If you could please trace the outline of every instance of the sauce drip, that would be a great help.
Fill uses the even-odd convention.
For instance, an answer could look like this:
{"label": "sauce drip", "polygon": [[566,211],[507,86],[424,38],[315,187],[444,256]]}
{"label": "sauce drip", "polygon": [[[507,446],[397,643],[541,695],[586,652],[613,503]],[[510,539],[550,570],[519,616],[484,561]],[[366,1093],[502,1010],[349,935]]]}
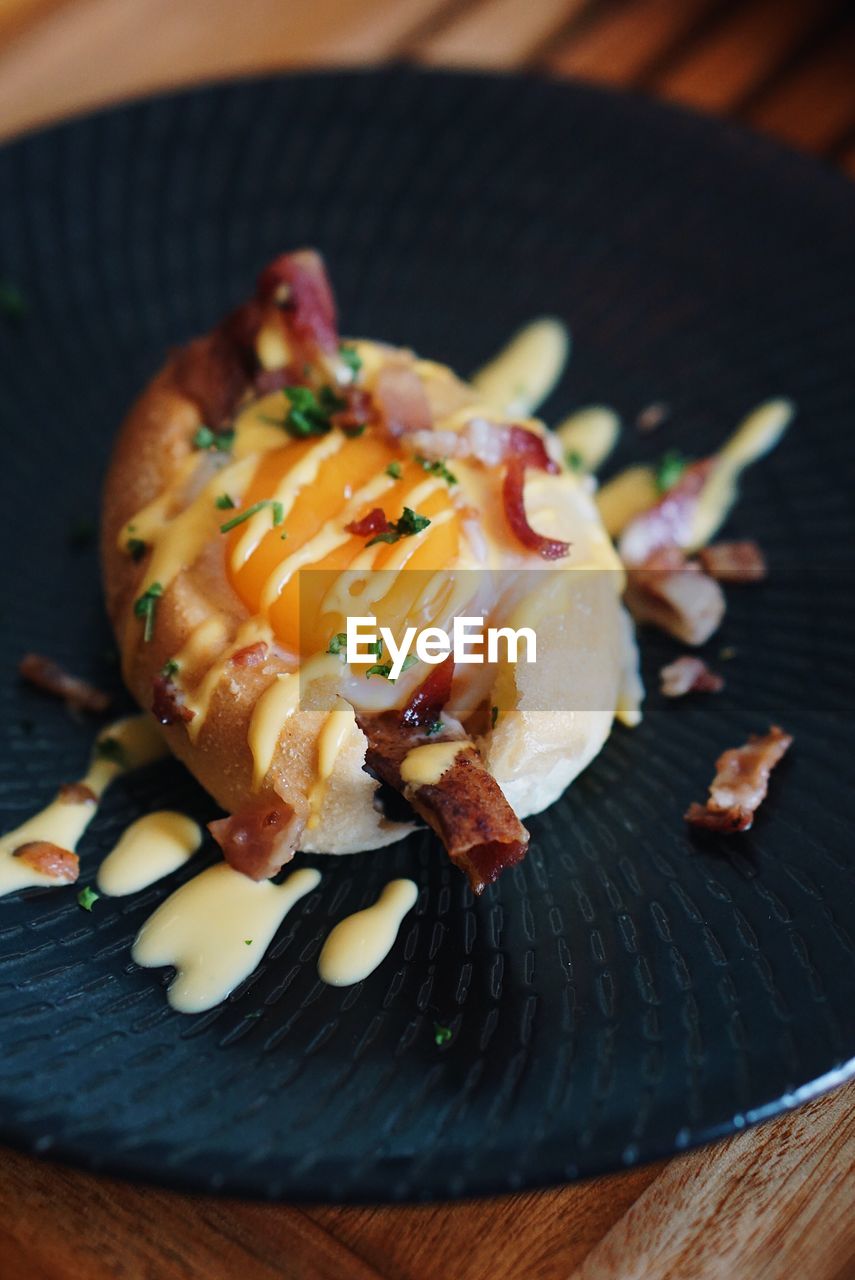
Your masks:
{"label": "sauce drip", "polygon": [[424,786],[436,784],[451,766],[459,753],[472,745],[467,739],[455,741],[426,744],[412,748],[402,760],[400,770],[402,780],[409,785]]}
{"label": "sauce drip", "polygon": [[98,888],[105,894],[111,896],[124,896],[142,890],[181,867],[201,847],[202,833],[197,823],[188,817],[175,811],[159,810],[143,816],[126,828],[116,845],[101,864],[97,877]]}
{"label": "sauce drip", "polygon": [[98,809],[99,801],[107,786],[122,773],[155,760],[166,754],[165,743],[148,716],[140,715],[117,721],[99,733],[87,773],[79,783],[91,793],[91,797],[68,802],[59,793],[46,807],[0,839],[0,896],[28,887],[48,887],[59,883],[13,855],[21,845],[35,841],[46,841],[73,852]]}
{"label": "sauce drip", "polygon": [[280,886],[268,881],[256,882],[220,862],[199,874],[168,897],[142,926],[131,952],[136,963],[145,967],[173,965],[178,971],[166,994],[171,1007],[181,1012],[198,1013],[211,1008],[225,999],[233,989],[256,969],[281,923],[295,903],[316,887],[322,877],[315,869],[303,869],[293,872]]}
{"label": "sauce drip", "polygon": [[472,382],[489,407],[500,413],[513,417],[528,416],[547,398],[557,383],[566,365],[570,349],[568,329],[559,321],[551,318],[541,318],[521,328],[493,359],[473,376]]}
{"label": "sauce drip", "polygon": [[375,905],[348,916],[336,925],[327,938],[319,957],[318,972],[323,981],[333,986],[348,986],[363,980],[371,974],[387,956],[395,941],[403,918],[414,906],[418,897],[417,885],[409,879],[397,879],[386,885]]}

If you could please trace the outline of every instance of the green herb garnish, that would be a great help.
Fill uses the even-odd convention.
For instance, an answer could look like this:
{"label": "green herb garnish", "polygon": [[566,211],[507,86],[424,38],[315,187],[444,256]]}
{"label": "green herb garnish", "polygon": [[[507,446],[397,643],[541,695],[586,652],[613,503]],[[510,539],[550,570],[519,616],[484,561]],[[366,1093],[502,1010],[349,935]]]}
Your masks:
{"label": "green herb garnish", "polygon": [[434,1037],[436,1045],[440,1047],[444,1045],[450,1041],[452,1037],[452,1031],[450,1027],[434,1023]]}
{"label": "green herb garnish", "polygon": [[132,559],[137,562],[144,556],[148,548],[145,541],[136,537],[131,537],[127,539],[126,546],[128,552]]}
{"label": "green herb garnish", "polygon": [[96,741],[95,752],[98,758],[107,760],[122,768],[126,768],[128,763],[126,754],[123,746],[119,740],[111,736],[106,736]]}
{"label": "green herb garnish", "polygon": [[253,940],[251,939],[245,939],[244,942],[246,946],[252,945]]}
{"label": "green herb garnish", "polygon": [[17,287],[8,282],[0,281],[0,312],[9,319],[18,320],[24,315],[27,309],[23,295]]}
{"label": "green herb garnish", "polygon": [[178,662],[174,659],[170,659],[166,661],[161,669],[161,675],[168,679],[170,679],[178,673],[180,668]]}
{"label": "green herb garnish", "polygon": [[220,525],[220,533],[226,533],[243,523],[268,506],[272,509],[272,523],[274,528],[280,525],[284,518],[284,510],[281,502],[267,499],[258,501],[241,513]]}
{"label": "green herb garnish", "polygon": [[144,619],[144,626],[143,637],[145,642],[149,642],[153,638],[155,614],[158,600],[163,594],[163,587],[161,583],[155,581],[148,588],[134,603],[134,612],[136,616]]}
{"label": "green herb garnish", "polygon": [[499,710],[498,706],[491,706],[491,725],[494,729],[499,716]]}
{"label": "green herb garnish", "polygon": [[339,355],[343,362],[350,370],[353,376],[353,381],[356,381],[363,364],[362,360],[357,351],[354,347],[347,344],[341,344],[339,348]]}
{"label": "green herb garnish", "polygon": [[[392,663],[388,663],[376,664],[368,668],[366,672],[366,678],[370,678],[371,675],[379,675],[394,683],[394,679],[391,677]],[[404,660],[401,669],[402,673],[414,665],[419,659],[414,655],[410,654]],[[382,642],[378,641],[378,657],[382,652]]]}
{"label": "green herb garnish", "polygon": [[400,461],[394,459],[385,469],[388,476],[396,480],[401,479],[402,470],[402,466]]}
{"label": "green herb garnish", "polygon": [[586,470],[584,457],[577,449],[571,449],[565,452],[565,461],[567,466],[572,470],[579,473]]}
{"label": "green herb garnish", "polygon": [[227,493],[223,493],[215,499],[215,505],[217,509],[224,510],[235,509],[237,504],[234,501]]}
{"label": "green herb garnish", "polygon": [[217,433],[206,426],[200,426],[192,437],[192,442],[195,448],[201,450],[212,449],[216,451],[225,453],[230,452],[233,446],[235,435],[234,430]]}
{"label": "green herb garnish", "polygon": [[443,459],[432,460],[417,454],[414,459],[425,471],[438,476],[446,480],[449,485],[454,485],[458,483],[456,477],[448,468]]}
{"label": "green herb garnish", "polygon": [[345,632],[335,634],[331,637],[327,651],[330,654],[338,654],[344,649],[346,649],[347,637]]}
{"label": "green herb garnish", "polygon": [[655,480],[658,491],[663,494],[672,488],[680,478],[686,469],[688,461],[682,454],[675,450],[669,450],[662,458],[656,470]]}
{"label": "green herb garnish", "polygon": [[90,913],[94,904],[102,896],[95,891],[90,886],[86,886],[77,893],[77,901],[79,906]]}
{"label": "green herb garnish", "polygon": [[435,735],[442,732],[445,728],[444,722],[440,719],[437,719],[426,727],[425,732],[428,735]]}
{"label": "green herb garnish", "polygon": [[395,543],[403,537],[417,534],[430,525],[431,521],[428,517],[418,514],[405,505],[402,515],[398,521],[390,523],[389,529],[372,537],[365,545],[369,547],[377,543]]}
{"label": "green herb garnish", "polygon": [[301,386],[285,387],[283,392],[290,406],[284,419],[280,420],[269,418],[262,419],[283,428],[295,438],[300,439],[327,434],[331,428],[330,418],[333,413],[346,407],[346,402],[329,387],[324,387],[317,394],[310,388]]}

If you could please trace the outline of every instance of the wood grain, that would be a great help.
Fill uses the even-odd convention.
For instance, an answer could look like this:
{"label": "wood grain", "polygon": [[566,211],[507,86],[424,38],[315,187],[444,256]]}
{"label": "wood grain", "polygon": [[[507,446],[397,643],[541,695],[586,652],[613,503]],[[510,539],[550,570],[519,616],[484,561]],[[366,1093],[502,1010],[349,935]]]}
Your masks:
{"label": "wood grain", "polygon": [[[753,1131],[698,1153],[567,1188],[477,1202],[404,1208],[266,1206],[176,1194],[70,1171],[11,1152],[0,1152],[0,1280],[150,1280],[292,1277],[310,1280],[589,1280],[852,1280],[855,1275],[854,1084]],[[703,109],[728,114],[834,159],[855,177],[855,26],[841,0],[284,0],[0,0],[0,133],[6,134],[58,115],[168,85],[315,63],[360,64],[402,54],[424,62],[504,68],[525,65],[650,92]]]}

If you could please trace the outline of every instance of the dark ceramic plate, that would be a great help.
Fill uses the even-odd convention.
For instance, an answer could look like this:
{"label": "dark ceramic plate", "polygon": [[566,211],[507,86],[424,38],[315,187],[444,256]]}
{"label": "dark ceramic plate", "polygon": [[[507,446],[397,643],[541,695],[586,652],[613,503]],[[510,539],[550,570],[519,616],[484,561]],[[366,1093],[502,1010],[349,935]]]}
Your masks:
{"label": "dark ceramic plate", "polygon": [[[717,444],[749,407],[773,393],[794,396],[801,414],[783,447],[748,475],[731,531],[759,538],[773,566],[767,585],[733,591],[725,628],[709,648],[734,647],[722,696],[667,706],[656,691],[656,669],[677,647],[653,638],[645,645],[648,715],[637,732],[619,731],[563,801],[535,821],[529,859],[476,902],[431,840],[418,836],[388,851],[324,864],[323,884],[284,925],[258,972],[219,1009],[191,1019],[168,1010],[164,973],[136,969],[128,954],[137,927],[173,884],[81,912],[71,889],[0,902],[0,1134],[7,1142],[92,1168],[203,1190],[320,1200],[443,1197],[548,1184],[661,1156],[756,1122],[846,1077],[855,1064],[852,777],[855,626],[850,559],[855,527],[855,190],[841,177],[745,134],[634,99],[559,84],[394,70],[258,81],[143,102],[26,139],[0,152],[0,275],[20,284],[28,312],[0,324],[2,572],[2,827],[11,827],[84,766],[92,734],[58,705],[17,684],[15,664],[23,648],[45,651],[100,682],[118,683],[101,605],[97,557],[79,522],[97,520],[99,486],[117,421],[170,345],[206,328],[248,291],[257,268],[282,248],[314,243],[327,255],[346,329],[410,344],[467,371],[536,312],[569,319],[576,353],[546,416],[597,400],[613,403],[629,420],[650,401],[667,400],[672,417],[652,438],[628,430],[617,465],[676,446],[698,456]],[[797,736],[750,835],[693,844],[680,817],[689,800],[703,797],[717,752],[778,720]],[[371,899],[392,873],[415,876],[422,894],[387,962],[362,985],[342,991],[319,984],[314,959],[330,923]],[[215,807],[176,764],[165,763],[116,785],[81,847],[84,884],[127,820],[164,803],[210,819]],[[434,1023],[452,1028],[450,1043],[436,1045]]]}

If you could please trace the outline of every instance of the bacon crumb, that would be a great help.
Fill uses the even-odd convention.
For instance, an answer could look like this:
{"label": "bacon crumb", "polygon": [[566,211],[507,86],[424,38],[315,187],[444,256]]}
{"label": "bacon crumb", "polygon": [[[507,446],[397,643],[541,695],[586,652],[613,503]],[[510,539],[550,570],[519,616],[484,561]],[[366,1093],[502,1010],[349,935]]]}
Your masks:
{"label": "bacon crumb", "polygon": [[151,709],[159,723],[165,726],[190,722],[195,716],[195,711],[183,704],[181,692],[174,681],[161,673],[154,677],[152,683],[153,696]]}
{"label": "bacon crumb", "polygon": [[724,678],[712,671],[702,659],[694,656],[685,655],[678,658],[673,662],[661,668],[659,675],[661,692],[667,697],[679,697],[689,693],[698,692],[712,693],[719,692],[724,686]]}
{"label": "bacon crumb", "polygon": [[751,583],[764,580],[767,575],[767,566],[764,554],[758,544],[752,540],[715,543],[702,549],[698,554],[700,562],[705,572],[718,581],[733,583]]}
{"label": "bacon crumb", "polygon": [[664,547],[650,555],[643,565],[628,568],[625,601],[636,622],[655,625],[685,644],[700,645],[710,638],[720,625],[725,611],[725,600],[719,584],[702,572],[697,562],[687,560],[677,547]]}
{"label": "bacon crumb", "polygon": [[670,408],[665,402],[653,402],[637,414],[636,425],[639,431],[643,433],[648,433],[655,430],[665,422],[670,415]]}
{"label": "bacon crumb", "polygon": [[434,724],[438,719],[450,696],[454,670],[454,657],[450,653],[447,658],[433,667],[425,680],[414,692],[401,714],[401,723],[412,728],[418,728]]}
{"label": "bacon crumb", "polygon": [[226,860],[234,869],[257,881],[272,877],[292,858],[306,823],[289,804],[277,797],[267,797],[234,815],[208,823],[208,829],[221,849]]}
{"label": "bacon crumb", "polygon": [[524,457],[514,457],[507,463],[502,492],[506,518],[513,533],[519,542],[526,547],[537,552],[544,558],[550,560],[562,558],[568,554],[570,546],[568,542],[549,538],[536,532],[528,522],[524,501],[524,483],[526,463]]}
{"label": "bacon crumb", "polygon": [[111,701],[110,696],[83,679],[70,674],[52,659],[29,652],[20,660],[19,671],[22,678],[39,689],[63,700],[73,709],[101,714],[109,708]]}
{"label": "bacon crumb", "polygon": [[14,850],[13,855],[37,871],[61,884],[72,884],[79,878],[79,860],[76,854],[51,842],[38,840],[25,843]]}
{"label": "bacon crumb", "polygon": [[230,657],[231,663],[242,668],[253,668],[262,664],[266,659],[268,651],[268,645],[263,640],[237,650]]}
{"label": "bacon crumb", "polygon": [[393,527],[381,507],[376,507],[366,515],[357,520],[351,522],[344,527],[346,531],[356,536],[368,538],[387,531]]}
{"label": "bacon crumb", "polygon": [[58,798],[61,803],[75,805],[90,803],[97,803],[97,797],[94,791],[86,784],[78,782],[62,785],[59,790]]}
{"label": "bacon crumb", "polygon": [[747,744],[726,751],[716,760],[716,774],[709,788],[709,796],[705,804],[692,803],[684,816],[688,824],[724,833],[731,833],[748,830],[752,826],[754,814],[766,796],[771,772],[793,743],[793,737],[777,726],[772,726],[766,735],[751,735]]}

